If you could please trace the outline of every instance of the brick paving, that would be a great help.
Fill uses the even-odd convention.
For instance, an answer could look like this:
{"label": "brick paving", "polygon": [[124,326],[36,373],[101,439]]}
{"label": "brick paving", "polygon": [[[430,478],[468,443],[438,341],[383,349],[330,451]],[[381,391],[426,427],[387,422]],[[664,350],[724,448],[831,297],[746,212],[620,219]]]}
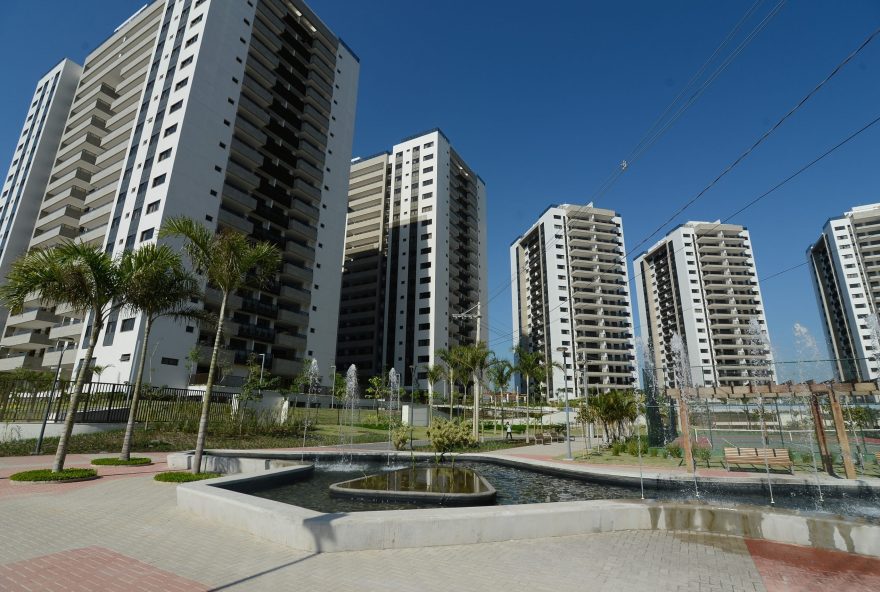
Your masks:
{"label": "brick paving", "polygon": [[[520,589],[566,591],[673,590],[677,591],[808,590],[819,574],[832,590],[877,590],[877,561],[840,554],[818,555],[812,550],[715,535],[657,531],[622,532],[460,546],[339,553],[314,555],[260,540],[247,533],[203,520],[176,509],[174,485],[154,482],[149,474],[165,467],[159,464],[137,470],[98,469],[109,477],[83,484],[45,486],[35,495],[13,494],[0,496],[0,590],[184,590],[439,591],[470,589],[488,592]],[[0,490],[18,488],[3,477],[14,471],[41,465],[41,459],[0,459]],[[82,467],[91,456],[71,459]]]}

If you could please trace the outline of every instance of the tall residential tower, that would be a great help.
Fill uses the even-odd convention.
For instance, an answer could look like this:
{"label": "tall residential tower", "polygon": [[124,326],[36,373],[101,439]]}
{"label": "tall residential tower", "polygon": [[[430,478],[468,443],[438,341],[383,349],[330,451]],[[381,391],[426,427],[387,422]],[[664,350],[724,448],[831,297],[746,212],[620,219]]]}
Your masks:
{"label": "tall residential tower", "polygon": [[551,400],[560,397],[567,385],[570,396],[584,397],[586,383],[591,392],[634,387],[637,380],[631,303],[626,264],[622,219],[614,211],[587,206],[565,204],[548,208],[531,228],[510,246],[514,344],[542,355],[546,360],[566,368],[565,372],[556,366],[547,378],[548,396]]}
{"label": "tall residential tower", "polygon": [[[170,217],[186,215],[212,229],[233,229],[279,246],[284,259],[277,279],[264,286],[249,286],[235,294],[229,304],[223,355],[230,364],[243,364],[249,356],[264,354],[266,369],[284,378],[296,375],[305,358],[317,358],[325,371],[334,356],[346,195],[359,67],[358,59],[301,0],[156,0],[131,17],[86,58],[44,189],[32,195],[38,216],[32,227],[20,229],[32,248],[51,246],[65,239],[97,244],[114,256],[157,239],[159,227]],[[56,307],[41,325],[29,321],[40,305],[35,301],[26,313],[9,319],[3,332],[0,355],[31,357],[30,365],[52,366],[58,362],[58,338],[68,338],[82,345],[89,327],[78,314]],[[188,352],[201,346],[204,353],[194,372],[205,370],[212,331],[161,321],[152,332],[149,368],[151,382],[178,385],[186,382]],[[121,312],[110,319],[96,349],[96,363],[110,367],[103,380],[131,381],[143,322],[139,315]],[[219,293],[208,286],[203,307],[218,311]],[[67,368],[75,362],[68,353]]]}
{"label": "tall residential tower", "polygon": [[[405,387],[427,388],[425,367],[435,363],[435,350],[487,340],[487,302],[486,183],[461,158],[440,129],[402,140],[391,152],[354,160],[351,165],[337,352],[337,363],[341,371],[355,363],[363,379],[395,367]],[[473,313],[474,318],[456,319],[456,313]],[[478,311],[483,315],[481,324],[475,318]]]}
{"label": "tall residential tower", "polygon": [[[652,355],[652,366],[658,373],[657,382],[669,386],[739,386],[768,383],[776,378],[763,304],[748,230],[741,226],[716,222],[688,222],[675,229],[634,261],[634,271],[638,287],[639,322],[648,347],[645,355]],[[677,366],[686,368],[679,381],[672,370]]]}
{"label": "tall residential tower", "polygon": [[880,304],[880,204],[871,204],[854,208],[840,217],[828,220],[818,241],[808,249],[807,254],[817,300],[822,316],[826,341],[837,379],[845,381],[868,381],[880,378],[880,328],[877,317]]}

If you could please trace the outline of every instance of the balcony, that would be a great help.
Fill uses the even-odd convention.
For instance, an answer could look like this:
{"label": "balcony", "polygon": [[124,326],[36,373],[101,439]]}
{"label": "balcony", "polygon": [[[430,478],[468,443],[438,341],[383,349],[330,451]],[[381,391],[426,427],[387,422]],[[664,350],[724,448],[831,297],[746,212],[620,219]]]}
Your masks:
{"label": "balcony", "polygon": [[249,339],[253,339],[270,343],[274,341],[276,333],[274,329],[270,328],[242,324],[238,326],[237,336]]}
{"label": "balcony", "polygon": [[82,334],[84,326],[82,322],[77,322],[53,327],[50,331],[49,336],[51,340],[55,341],[63,339],[72,339],[78,341]]}
{"label": "balcony", "polygon": [[43,358],[25,355],[17,355],[4,358],[0,358],[0,371],[7,371],[21,369],[41,369]]}
{"label": "balcony", "polygon": [[31,332],[27,332],[4,337],[0,342],[0,346],[19,351],[24,350],[28,351],[44,349],[53,344],[52,338],[44,333]]}
{"label": "balcony", "polygon": [[65,225],[61,225],[49,230],[40,232],[34,236],[30,243],[31,248],[39,247],[42,248],[48,248],[60,243],[65,240],[72,240],[78,237],[77,229],[73,227]]}
{"label": "balcony", "polygon": [[54,325],[58,320],[55,314],[45,309],[38,309],[27,311],[20,314],[8,316],[7,326],[22,329],[42,329]]}
{"label": "balcony", "polygon": [[35,229],[45,231],[54,226],[61,225],[73,226],[78,224],[81,213],[80,209],[71,205],[67,205],[43,215],[38,220]]}

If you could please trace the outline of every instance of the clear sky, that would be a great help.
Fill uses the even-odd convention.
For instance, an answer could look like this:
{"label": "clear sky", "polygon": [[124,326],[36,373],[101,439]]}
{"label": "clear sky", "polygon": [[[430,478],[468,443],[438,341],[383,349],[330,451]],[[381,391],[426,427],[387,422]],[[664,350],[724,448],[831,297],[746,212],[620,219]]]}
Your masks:
{"label": "clear sky", "polygon": [[[509,244],[551,203],[587,203],[752,4],[753,0],[722,2],[682,1],[578,2],[464,1],[431,2],[311,0],[312,9],[361,57],[361,77],[353,155],[368,155],[390,147],[404,136],[441,126],[459,152],[486,181],[489,198],[489,279],[491,346],[501,354],[510,348]],[[838,1],[789,0],[684,115],[595,202],[597,206],[617,210],[622,216],[631,261],[654,229],[707,184],[794,105],[880,24],[880,2],[869,0]],[[880,114],[880,42],[879,38],[730,174],[674,222],[723,219]],[[856,205],[880,201],[879,124],[788,185],[730,221],[749,227],[760,278],[805,262],[805,248],[816,239],[825,221]],[[142,4],[143,0],[5,1],[0,11],[0,54],[7,55],[5,92],[0,96],[0,166],[7,166],[37,79],[64,56],[79,61]],[[762,282],[770,335],[779,361],[800,359],[794,327],[797,322],[812,332],[825,356],[819,317],[806,266]],[[779,0],[764,0],[745,24],[732,48],[772,10]],[[780,365],[781,380],[802,378],[793,365]]]}

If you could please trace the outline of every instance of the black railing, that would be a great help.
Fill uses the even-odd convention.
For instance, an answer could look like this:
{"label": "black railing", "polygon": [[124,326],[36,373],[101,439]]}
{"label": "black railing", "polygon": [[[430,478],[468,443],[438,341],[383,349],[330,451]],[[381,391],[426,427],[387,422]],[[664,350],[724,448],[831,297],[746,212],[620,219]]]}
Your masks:
{"label": "black railing", "polygon": [[[49,422],[63,422],[69,413],[70,397],[74,384],[65,380],[54,385],[51,379],[40,381],[9,380],[0,378],[0,422],[29,422],[42,421],[49,404]],[[162,388],[146,386],[142,389],[137,411],[136,422],[170,422],[198,418],[200,413],[203,391],[190,389]],[[90,382],[85,384],[76,409],[76,421],[88,423],[124,423],[128,417],[133,386],[128,384]],[[209,413],[209,421],[218,421],[232,414],[232,404],[233,394],[213,392]]]}

